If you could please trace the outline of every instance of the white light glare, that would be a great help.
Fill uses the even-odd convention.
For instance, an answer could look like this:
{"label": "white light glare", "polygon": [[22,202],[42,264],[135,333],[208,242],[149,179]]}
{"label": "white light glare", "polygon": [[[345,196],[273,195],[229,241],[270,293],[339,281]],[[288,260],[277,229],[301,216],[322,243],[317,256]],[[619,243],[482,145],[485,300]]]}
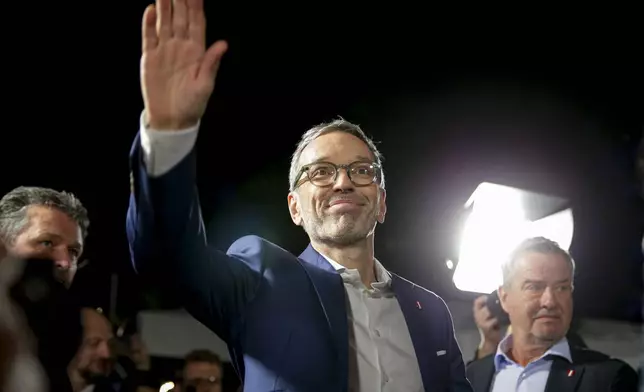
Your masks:
{"label": "white light glare", "polygon": [[174,383],[170,381],[165,383],[160,387],[159,392],[166,392],[170,391],[174,389],[175,385]]}
{"label": "white light glare", "polygon": [[454,284],[459,290],[480,293],[490,293],[497,289],[502,280],[501,265],[515,246],[524,239],[536,236],[542,236],[557,242],[563,249],[568,250],[572,241],[573,231],[573,221],[571,209],[554,214],[533,222],[526,219],[525,212],[521,203],[521,192],[513,188],[491,183],[481,183],[467,203],[473,205],[472,211],[466,222],[460,241],[459,260],[453,278]]}

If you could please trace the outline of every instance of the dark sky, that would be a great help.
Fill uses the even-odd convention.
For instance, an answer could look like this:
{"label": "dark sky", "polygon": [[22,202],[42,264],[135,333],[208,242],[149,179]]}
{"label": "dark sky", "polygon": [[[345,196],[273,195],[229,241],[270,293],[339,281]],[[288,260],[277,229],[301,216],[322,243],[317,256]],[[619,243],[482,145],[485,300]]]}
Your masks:
{"label": "dark sky", "polygon": [[[642,132],[643,94],[641,47],[625,22],[607,20],[592,26],[559,28],[513,17],[508,25],[488,19],[477,22],[436,15],[420,24],[403,18],[381,22],[362,13],[354,17],[337,10],[306,17],[297,10],[251,10],[208,2],[209,39],[226,38],[230,44],[201,132],[198,146],[200,191],[214,242],[225,248],[236,238],[247,233],[261,234],[297,254],[307,245],[305,234],[291,224],[286,207],[288,159],[301,133],[315,124],[341,116],[360,125],[377,140],[384,155],[388,186],[388,217],[377,233],[377,253],[385,266],[448,298],[469,298],[453,288],[443,261],[453,249],[457,212],[479,182],[494,181],[570,198],[576,214],[576,231],[572,251],[578,265],[576,309],[580,315],[626,319],[641,319],[642,261],[638,250],[643,229],[644,211],[634,186],[633,151]],[[31,10],[24,28],[34,37],[7,41],[4,58],[6,70],[2,193],[20,185],[48,186],[75,192],[89,209],[92,222],[87,250],[91,265],[78,277],[89,294],[105,301],[110,271],[120,272],[125,285],[122,298],[125,303],[134,297],[124,229],[129,188],[128,155],[142,107],[138,76],[140,53],[140,19],[146,3],[129,2],[128,7],[114,3]]]}

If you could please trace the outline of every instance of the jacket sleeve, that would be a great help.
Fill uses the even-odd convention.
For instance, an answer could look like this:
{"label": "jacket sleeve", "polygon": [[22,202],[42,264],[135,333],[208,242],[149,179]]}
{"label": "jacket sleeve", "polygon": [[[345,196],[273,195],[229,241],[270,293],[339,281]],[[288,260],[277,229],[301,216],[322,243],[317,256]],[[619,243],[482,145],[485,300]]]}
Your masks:
{"label": "jacket sleeve", "polygon": [[256,241],[231,247],[238,250],[226,253],[209,247],[202,218],[200,204],[196,187],[196,159],[194,149],[176,165],[160,176],[150,176],[146,169],[139,136],[137,136],[130,155],[131,177],[131,191],[126,222],[127,236],[134,268],[146,281],[165,290],[172,290],[180,299],[185,308],[197,319],[216,333],[219,337],[228,342],[231,336],[230,326],[243,315],[243,309],[252,299],[262,281],[264,271],[261,242]]}
{"label": "jacket sleeve", "polygon": [[443,302],[445,313],[445,318],[448,325],[447,329],[449,334],[448,338],[449,342],[447,351],[450,356],[450,392],[473,392],[473,389],[466,376],[466,369],[461,350],[457,342],[451,314],[446,304]]}

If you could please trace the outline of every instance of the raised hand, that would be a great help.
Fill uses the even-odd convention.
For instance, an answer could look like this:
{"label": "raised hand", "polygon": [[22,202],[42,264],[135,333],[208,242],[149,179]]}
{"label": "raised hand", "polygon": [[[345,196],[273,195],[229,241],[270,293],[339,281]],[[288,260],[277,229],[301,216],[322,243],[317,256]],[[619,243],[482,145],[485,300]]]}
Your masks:
{"label": "raised hand", "polygon": [[141,84],[145,107],[145,114],[149,126],[156,130],[179,130],[196,124],[202,116],[214,87],[216,75],[222,58],[227,49],[227,43],[219,40],[206,50],[205,37],[206,22],[203,7],[203,0],[173,0],[157,0],[155,5],[148,6],[144,14],[143,21],[141,71]]}
{"label": "raised hand", "polygon": [[481,336],[481,341],[478,350],[478,358],[488,355],[496,351],[498,345],[502,339],[502,332],[498,321],[492,314],[486,305],[487,300],[487,296],[483,295],[475,299],[473,306],[473,313],[475,322]]}

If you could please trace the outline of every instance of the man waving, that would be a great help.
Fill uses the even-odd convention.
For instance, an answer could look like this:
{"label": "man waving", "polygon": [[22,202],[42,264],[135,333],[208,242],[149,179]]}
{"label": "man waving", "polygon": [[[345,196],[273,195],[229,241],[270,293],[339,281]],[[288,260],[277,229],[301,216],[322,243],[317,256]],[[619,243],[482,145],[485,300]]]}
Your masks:
{"label": "man waving", "polygon": [[374,256],[374,235],[376,224],[384,222],[386,211],[385,179],[379,150],[357,125],[341,120],[316,126],[305,132],[293,156],[289,176],[288,210],[294,223],[304,228],[312,244],[298,257],[258,236],[241,237],[224,253],[208,246],[195,185],[196,171],[195,146],[200,120],[214,86],[215,76],[228,45],[220,40],[206,50],[204,13],[201,0],[160,0],[145,11],[143,26],[142,86],[145,109],[131,155],[133,188],[127,220],[129,241],[135,267],[140,274],[176,292],[189,312],[227,342],[235,367],[248,391],[288,390],[301,392],[358,391],[471,391],[447,306],[438,296],[386,270]]}

